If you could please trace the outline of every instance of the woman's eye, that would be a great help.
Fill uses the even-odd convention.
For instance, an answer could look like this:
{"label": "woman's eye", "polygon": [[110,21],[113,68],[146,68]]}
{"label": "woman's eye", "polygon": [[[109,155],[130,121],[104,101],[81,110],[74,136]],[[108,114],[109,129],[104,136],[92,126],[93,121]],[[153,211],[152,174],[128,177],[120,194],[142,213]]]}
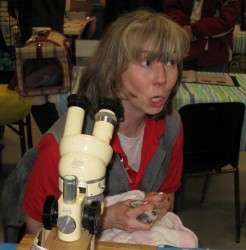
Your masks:
{"label": "woman's eye", "polygon": [[173,66],[176,65],[177,61],[176,63],[176,60],[170,60],[166,62],[166,66],[167,65]]}
{"label": "woman's eye", "polygon": [[145,60],[141,62],[141,65],[146,66],[150,66],[151,64],[151,62],[146,60]]}

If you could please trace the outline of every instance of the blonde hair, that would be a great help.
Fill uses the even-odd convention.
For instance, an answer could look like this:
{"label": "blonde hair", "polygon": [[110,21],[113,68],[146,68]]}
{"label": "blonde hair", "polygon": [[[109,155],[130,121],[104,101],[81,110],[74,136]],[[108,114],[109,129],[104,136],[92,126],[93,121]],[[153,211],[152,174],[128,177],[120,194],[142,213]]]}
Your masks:
{"label": "blonde hair", "polygon": [[[122,86],[121,82],[122,74],[127,68],[130,62],[141,60],[144,52],[146,60],[153,60],[157,59],[164,62],[172,60],[174,56],[178,63],[179,67],[179,78],[170,98],[172,99],[178,87],[180,81],[182,60],[187,55],[189,48],[189,40],[184,30],[178,25],[172,21],[162,13],[153,12],[145,10],[139,10],[127,13],[119,17],[115,22],[110,25],[101,38],[100,43],[95,53],[89,61],[88,65],[81,79],[79,93],[86,95],[91,102],[92,106],[92,113],[94,113],[99,97],[118,98],[122,90]],[[169,112],[171,111],[171,99],[165,109]]]}

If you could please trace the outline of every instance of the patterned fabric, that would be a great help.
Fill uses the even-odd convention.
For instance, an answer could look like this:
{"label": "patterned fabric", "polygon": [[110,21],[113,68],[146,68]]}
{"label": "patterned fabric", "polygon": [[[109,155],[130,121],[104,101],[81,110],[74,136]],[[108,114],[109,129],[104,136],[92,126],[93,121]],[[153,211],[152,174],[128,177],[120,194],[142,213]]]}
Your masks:
{"label": "patterned fabric", "polygon": [[[208,84],[186,83],[182,83],[174,100],[174,108],[178,110],[183,106],[189,104],[200,103],[223,102],[243,102],[246,106],[246,74],[230,74],[235,76],[240,86],[238,87],[230,86],[216,85]],[[244,122],[242,130],[240,149],[242,151],[246,151],[246,113],[244,117]],[[223,74],[221,73],[215,73],[218,74]]]}

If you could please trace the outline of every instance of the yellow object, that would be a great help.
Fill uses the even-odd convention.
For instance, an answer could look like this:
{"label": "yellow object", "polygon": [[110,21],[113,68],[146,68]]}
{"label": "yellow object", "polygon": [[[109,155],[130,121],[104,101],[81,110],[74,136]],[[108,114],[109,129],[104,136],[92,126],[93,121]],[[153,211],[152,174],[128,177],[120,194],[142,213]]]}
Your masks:
{"label": "yellow object", "polygon": [[0,125],[6,125],[20,120],[27,116],[30,113],[32,105],[32,97],[26,97],[20,96],[18,92],[14,90],[11,90],[7,88],[8,84],[0,84]]}

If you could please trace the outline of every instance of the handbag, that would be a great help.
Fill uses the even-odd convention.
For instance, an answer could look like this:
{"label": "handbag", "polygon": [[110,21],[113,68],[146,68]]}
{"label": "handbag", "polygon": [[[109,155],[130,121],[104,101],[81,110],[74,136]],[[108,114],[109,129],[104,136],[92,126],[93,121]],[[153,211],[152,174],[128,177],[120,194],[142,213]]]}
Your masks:
{"label": "handbag", "polygon": [[23,47],[16,48],[16,79],[9,83],[9,88],[12,89],[17,85],[20,95],[25,96],[31,96],[49,94],[66,93],[71,89],[72,71],[72,56],[70,44],[67,38],[61,33],[51,30],[43,30],[36,33],[25,43]]}

